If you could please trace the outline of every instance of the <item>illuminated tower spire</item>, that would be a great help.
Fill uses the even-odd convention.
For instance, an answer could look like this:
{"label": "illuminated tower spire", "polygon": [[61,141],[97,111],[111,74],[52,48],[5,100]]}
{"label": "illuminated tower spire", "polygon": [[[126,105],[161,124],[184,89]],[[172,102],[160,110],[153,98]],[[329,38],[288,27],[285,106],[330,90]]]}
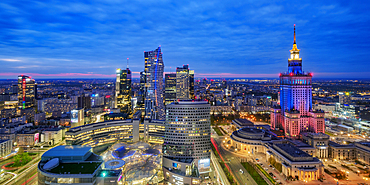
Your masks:
{"label": "illuminated tower spire", "polygon": [[289,70],[288,68],[288,73],[301,74],[302,72],[302,60],[299,56],[299,51],[300,51],[297,47],[296,40],[296,36],[295,23],[294,25],[294,40],[293,47],[290,51],[290,58],[288,60],[288,64]]}
{"label": "illuminated tower spire", "polygon": [[295,27],[295,23],[294,25],[294,44],[296,44],[296,36]]}

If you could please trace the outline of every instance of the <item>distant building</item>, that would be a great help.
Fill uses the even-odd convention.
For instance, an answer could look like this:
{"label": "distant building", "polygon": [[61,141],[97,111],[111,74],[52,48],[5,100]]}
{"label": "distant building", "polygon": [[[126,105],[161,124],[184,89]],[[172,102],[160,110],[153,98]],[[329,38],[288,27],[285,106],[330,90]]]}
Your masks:
{"label": "distant building", "polygon": [[52,146],[53,145],[54,145],[62,141],[63,137],[62,139],[62,132],[63,132],[61,128],[48,128],[50,129],[45,129],[42,134],[44,135],[44,142],[45,142]]}
{"label": "distant building", "polygon": [[116,92],[115,96],[116,98],[117,106],[121,111],[123,113],[130,115],[132,114],[132,105],[131,101],[132,95],[131,73],[131,72],[128,67],[126,70],[117,69],[116,76]]}
{"label": "distant building", "polygon": [[45,120],[45,116],[46,116],[44,112],[40,113],[35,114],[34,123],[36,126],[40,124],[41,122]]}
{"label": "distant building", "polygon": [[342,105],[346,105],[344,104],[349,105],[351,104],[351,97],[352,93],[350,92],[340,92],[338,93],[339,97],[339,103]]}
{"label": "distant building", "polygon": [[145,73],[146,77],[145,92],[146,97],[145,98],[145,117],[152,119],[164,120],[165,118],[164,96],[163,81],[164,64],[163,61],[161,49],[159,46],[155,51],[144,52],[145,64]]}
{"label": "distant building", "polygon": [[21,76],[18,76],[18,95],[19,107],[20,109],[24,109],[32,107],[34,107],[37,93],[36,94],[37,89],[36,87],[35,80],[28,76],[23,75],[19,75]]}
{"label": "distant building", "polygon": [[183,67],[177,67],[176,72],[176,99],[185,100],[190,99],[194,99],[194,70],[190,70],[188,65],[184,65]]}
{"label": "distant building", "polygon": [[77,127],[83,125],[84,125],[84,109],[76,109],[71,111],[71,128]]}
{"label": "distant building", "polygon": [[312,74],[303,72],[302,67],[302,60],[299,56],[299,50],[297,47],[296,41],[295,26],[294,28],[294,41],[292,50],[290,50],[290,57],[288,60],[288,70],[285,74],[280,74],[280,107],[273,107],[271,110],[271,128],[284,130],[286,138],[290,138],[295,139],[299,138],[300,134],[304,132],[325,133],[325,128],[324,111],[313,111],[312,104]]}
{"label": "distant building", "polygon": [[175,73],[171,73],[169,74],[165,74],[165,103],[166,105],[171,103],[177,100],[176,97],[176,75]]}

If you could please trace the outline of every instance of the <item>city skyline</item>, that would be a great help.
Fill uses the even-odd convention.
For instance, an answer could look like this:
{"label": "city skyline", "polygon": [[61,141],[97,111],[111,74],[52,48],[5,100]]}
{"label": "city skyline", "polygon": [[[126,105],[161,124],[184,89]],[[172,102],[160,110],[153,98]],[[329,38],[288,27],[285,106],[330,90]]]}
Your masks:
{"label": "city skyline", "polygon": [[[49,78],[114,78],[116,68],[124,68],[126,58],[130,58],[130,68],[133,72],[133,78],[137,78],[144,67],[143,52],[162,45],[166,62],[165,73],[175,72],[177,65],[188,64],[196,71],[195,78],[205,77],[210,78],[275,78],[281,72],[285,71],[285,62],[289,54],[283,51],[293,43],[292,32],[293,23],[297,25],[297,42],[302,50],[306,71],[313,72],[315,78],[366,78],[370,73],[364,70],[369,67],[366,61],[369,37],[366,33],[368,17],[366,11],[370,5],[365,3],[360,6],[352,2],[303,2],[291,4],[287,2],[276,2],[272,4],[266,4],[262,1],[252,3],[240,2],[227,4],[210,1],[185,3],[180,6],[175,2],[171,3],[154,1],[145,3],[91,2],[84,2],[64,4],[37,1],[28,3],[6,2],[0,5],[3,18],[0,25],[2,29],[0,63],[3,67],[0,75],[1,79],[14,79],[20,74],[29,75],[36,79]],[[158,21],[151,19],[155,15]],[[40,11],[48,7],[47,11]],[[143,11],[151,7],[150,11]],[[157,35],[154,39],[151,35]]]}

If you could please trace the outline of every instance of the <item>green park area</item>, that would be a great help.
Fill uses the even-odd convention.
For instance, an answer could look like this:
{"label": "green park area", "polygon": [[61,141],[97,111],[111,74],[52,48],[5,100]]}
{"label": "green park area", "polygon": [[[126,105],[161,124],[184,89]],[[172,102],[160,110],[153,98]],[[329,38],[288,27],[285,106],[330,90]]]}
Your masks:
{"label": "green park area", "polygon": [[266,182],[260,175],[253,167],[249,162],[245,162],[241,163],[247,171],[252,177],[258,185],[269,185]]}
{"label": "green park area", "polygon": [[223,136],[223,135],[219,127],[216,126],[214,127],[213,128],[217,134],[217,135],[222,136]]}
{"label": "green park area", "polygon": [[277,182],[272,178],[274,177],[272,177],[258,164],[255,165],[258,167],[258,168],[269,180],[270,181],[274,184]]}

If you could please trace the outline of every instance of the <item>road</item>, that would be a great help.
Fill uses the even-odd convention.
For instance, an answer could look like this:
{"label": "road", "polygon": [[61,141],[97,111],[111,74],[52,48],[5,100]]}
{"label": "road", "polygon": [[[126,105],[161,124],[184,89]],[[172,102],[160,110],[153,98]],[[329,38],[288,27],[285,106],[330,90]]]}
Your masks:
{"label": "road", "polygon": [[[239,157],[235,156],[231,153],[225,150],[221,147],[221,141],[223,137],[213,135],[213,138],[211,138],[212,142],[216,142],[214,143],[217,144],[217,149],[220,155],[221,155],[225,162],[229,167],[229,169],[234,176],[237,183],[240,185],[248,184],[257,185],[257,184],[250,175],[245,169],[240,162]],[[240,171],[241,168],[244,172],[243,175]]]}

